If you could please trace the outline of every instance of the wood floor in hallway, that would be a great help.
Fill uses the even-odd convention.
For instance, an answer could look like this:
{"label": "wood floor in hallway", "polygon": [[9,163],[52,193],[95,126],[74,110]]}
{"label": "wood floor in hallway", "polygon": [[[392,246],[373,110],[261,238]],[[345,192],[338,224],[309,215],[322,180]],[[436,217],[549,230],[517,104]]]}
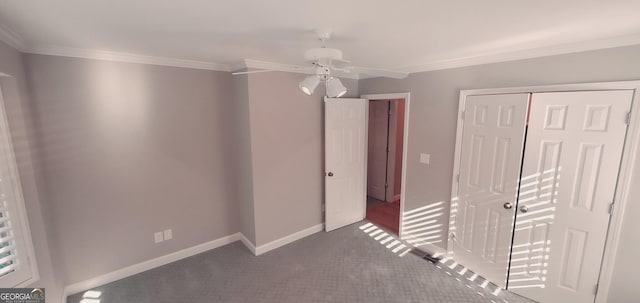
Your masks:
{"label": "wood floor in hallway", "polygon": [[390,202],[381,201],[367,196],[367,204],[366,219],[371,222],[383,228],[396,234],[396,236],[399,232],[399,226],[400,204],[399,199],[398,201]]}

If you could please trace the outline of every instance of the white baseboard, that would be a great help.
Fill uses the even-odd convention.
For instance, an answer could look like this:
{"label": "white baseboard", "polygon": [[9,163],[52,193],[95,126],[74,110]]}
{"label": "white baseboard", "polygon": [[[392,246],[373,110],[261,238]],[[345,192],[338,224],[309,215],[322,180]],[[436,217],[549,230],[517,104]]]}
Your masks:
{"label": "white baseboard", "polygon": [[319,224],[308,228],[276,240],[257,247],[241,233],[237,233],[191,247],[169,254],[136,264],[102,275],[83,281],[66,286],[63,290],[62,295],[62,302],[66,302],[68,296],[84,291],[140,273],[167,264],[213,249],[238,241],[240,241],[256,256],[275,249],[323,230],[323,224]]}
{"label": "white baseboard", "polygon": [[256,248],[254,244],[241,233],[239,233],[240,237],[240,241],[255,255],[257,255],[256,252]]}
{"label": "white baseboard", "polygon": [[62,290],[62,297],[60,303],[66,303],[67,301],[68,294],[67,289],[65,286]]}
{"label": "white baseboard", "polygon": [[254,248],[254,255],[260,255],[267,252],[275,249],[290,243],[308,236],[318,232],[322,231],[324,226],[323,224],[319,224],[300,231],[281,238],[262,245],[258,246]]}
{"label": "white baseboard", "polygon": [[146,261],[123,268],[112,272],[83,281],[66,286],[63,290],[63,302],[66,302],[67,295],[72,295],[86,290],[128,277],[157,267],[164,265],[216,248],[241,240],[244,236],[239,233],[235,233],[218,239],[191,247],[172,253]]}

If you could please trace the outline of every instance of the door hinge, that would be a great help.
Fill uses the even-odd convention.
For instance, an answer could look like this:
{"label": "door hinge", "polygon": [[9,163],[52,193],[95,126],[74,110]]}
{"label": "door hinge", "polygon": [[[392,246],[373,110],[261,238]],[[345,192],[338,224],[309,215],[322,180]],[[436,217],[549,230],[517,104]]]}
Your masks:
{"label": "door hinge", "polygon": [[323,203],[321,208],[323,213],[324,211],[325,213],[325,204]]}
{"label": "door hinge", "polygon": [[388,188],[389,185],[387,184],[383,185],[386,187],[384,188]]}
{"label": "door hinge", "polygon": [[630,124],[631,120],[631,113],[630,110],[627,114],[625,123],[628,125]]}
{"label": "door hinge", "polygon": [[594,287],[594,295],[598,293],[599,285],[599,283],[597,283]]}
{"label": "door hinge", "polygon": [[460,174],[457,174],[456,177],[457,183],[461,182],[460,181]]}
{"label": "door hinge", "polygon": [[609,204],[609,208],[608,211],[610,215],[613,215],[614,205],[613,201],[612,203]]}
{"label": "door hinge", "polygon": [[465,110],[464,110],[460,112],[461,114],[460,119],[464,120],[465,114]]}

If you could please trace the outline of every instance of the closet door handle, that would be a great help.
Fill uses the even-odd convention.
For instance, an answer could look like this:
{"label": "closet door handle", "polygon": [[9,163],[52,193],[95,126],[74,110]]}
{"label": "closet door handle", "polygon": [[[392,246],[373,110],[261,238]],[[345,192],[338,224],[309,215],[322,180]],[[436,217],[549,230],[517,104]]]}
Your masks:
{"label": "closet door handle", "polygon": [[331,172],[329,172],[328,175],[330,177],[332,177],[334,174]]}
{"label": "closet door handle", "polygon": [[524,205],[520,207],[520,211],[523,213],[529,212],[528,211],[528,207],[525,205]]}
{"label": "closet door handle", "polygon": [[503,207],[506,209],[512,209],[513,205],[511,204],[513,203],[507,202],[503,204]]}

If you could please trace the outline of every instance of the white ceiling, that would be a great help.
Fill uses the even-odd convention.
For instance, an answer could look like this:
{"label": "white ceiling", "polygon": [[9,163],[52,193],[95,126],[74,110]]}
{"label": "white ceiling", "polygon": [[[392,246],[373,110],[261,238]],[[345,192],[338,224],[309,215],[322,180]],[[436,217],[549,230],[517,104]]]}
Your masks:
{"label": "white ceiling", "polygon": [[244,59],[301,65],[303,52],[306,48],[319,46],[312,29],[329,27],[335,33],[329,46],[343,49],[345,56],[356,65],[401,70],[410,72],[626,45],[640,44],[640,1],[557,0],[454,0],[446,1],[424,0],[333,0],[317,1],[295,0],[184,0],[81,0],[45,1],[2,0],[0,4],[0,25],[3,39],[27,52],[85,56],[96,54],[122,55],[140,59],[158,57],[207,62],[212,69],[230,70]]}

